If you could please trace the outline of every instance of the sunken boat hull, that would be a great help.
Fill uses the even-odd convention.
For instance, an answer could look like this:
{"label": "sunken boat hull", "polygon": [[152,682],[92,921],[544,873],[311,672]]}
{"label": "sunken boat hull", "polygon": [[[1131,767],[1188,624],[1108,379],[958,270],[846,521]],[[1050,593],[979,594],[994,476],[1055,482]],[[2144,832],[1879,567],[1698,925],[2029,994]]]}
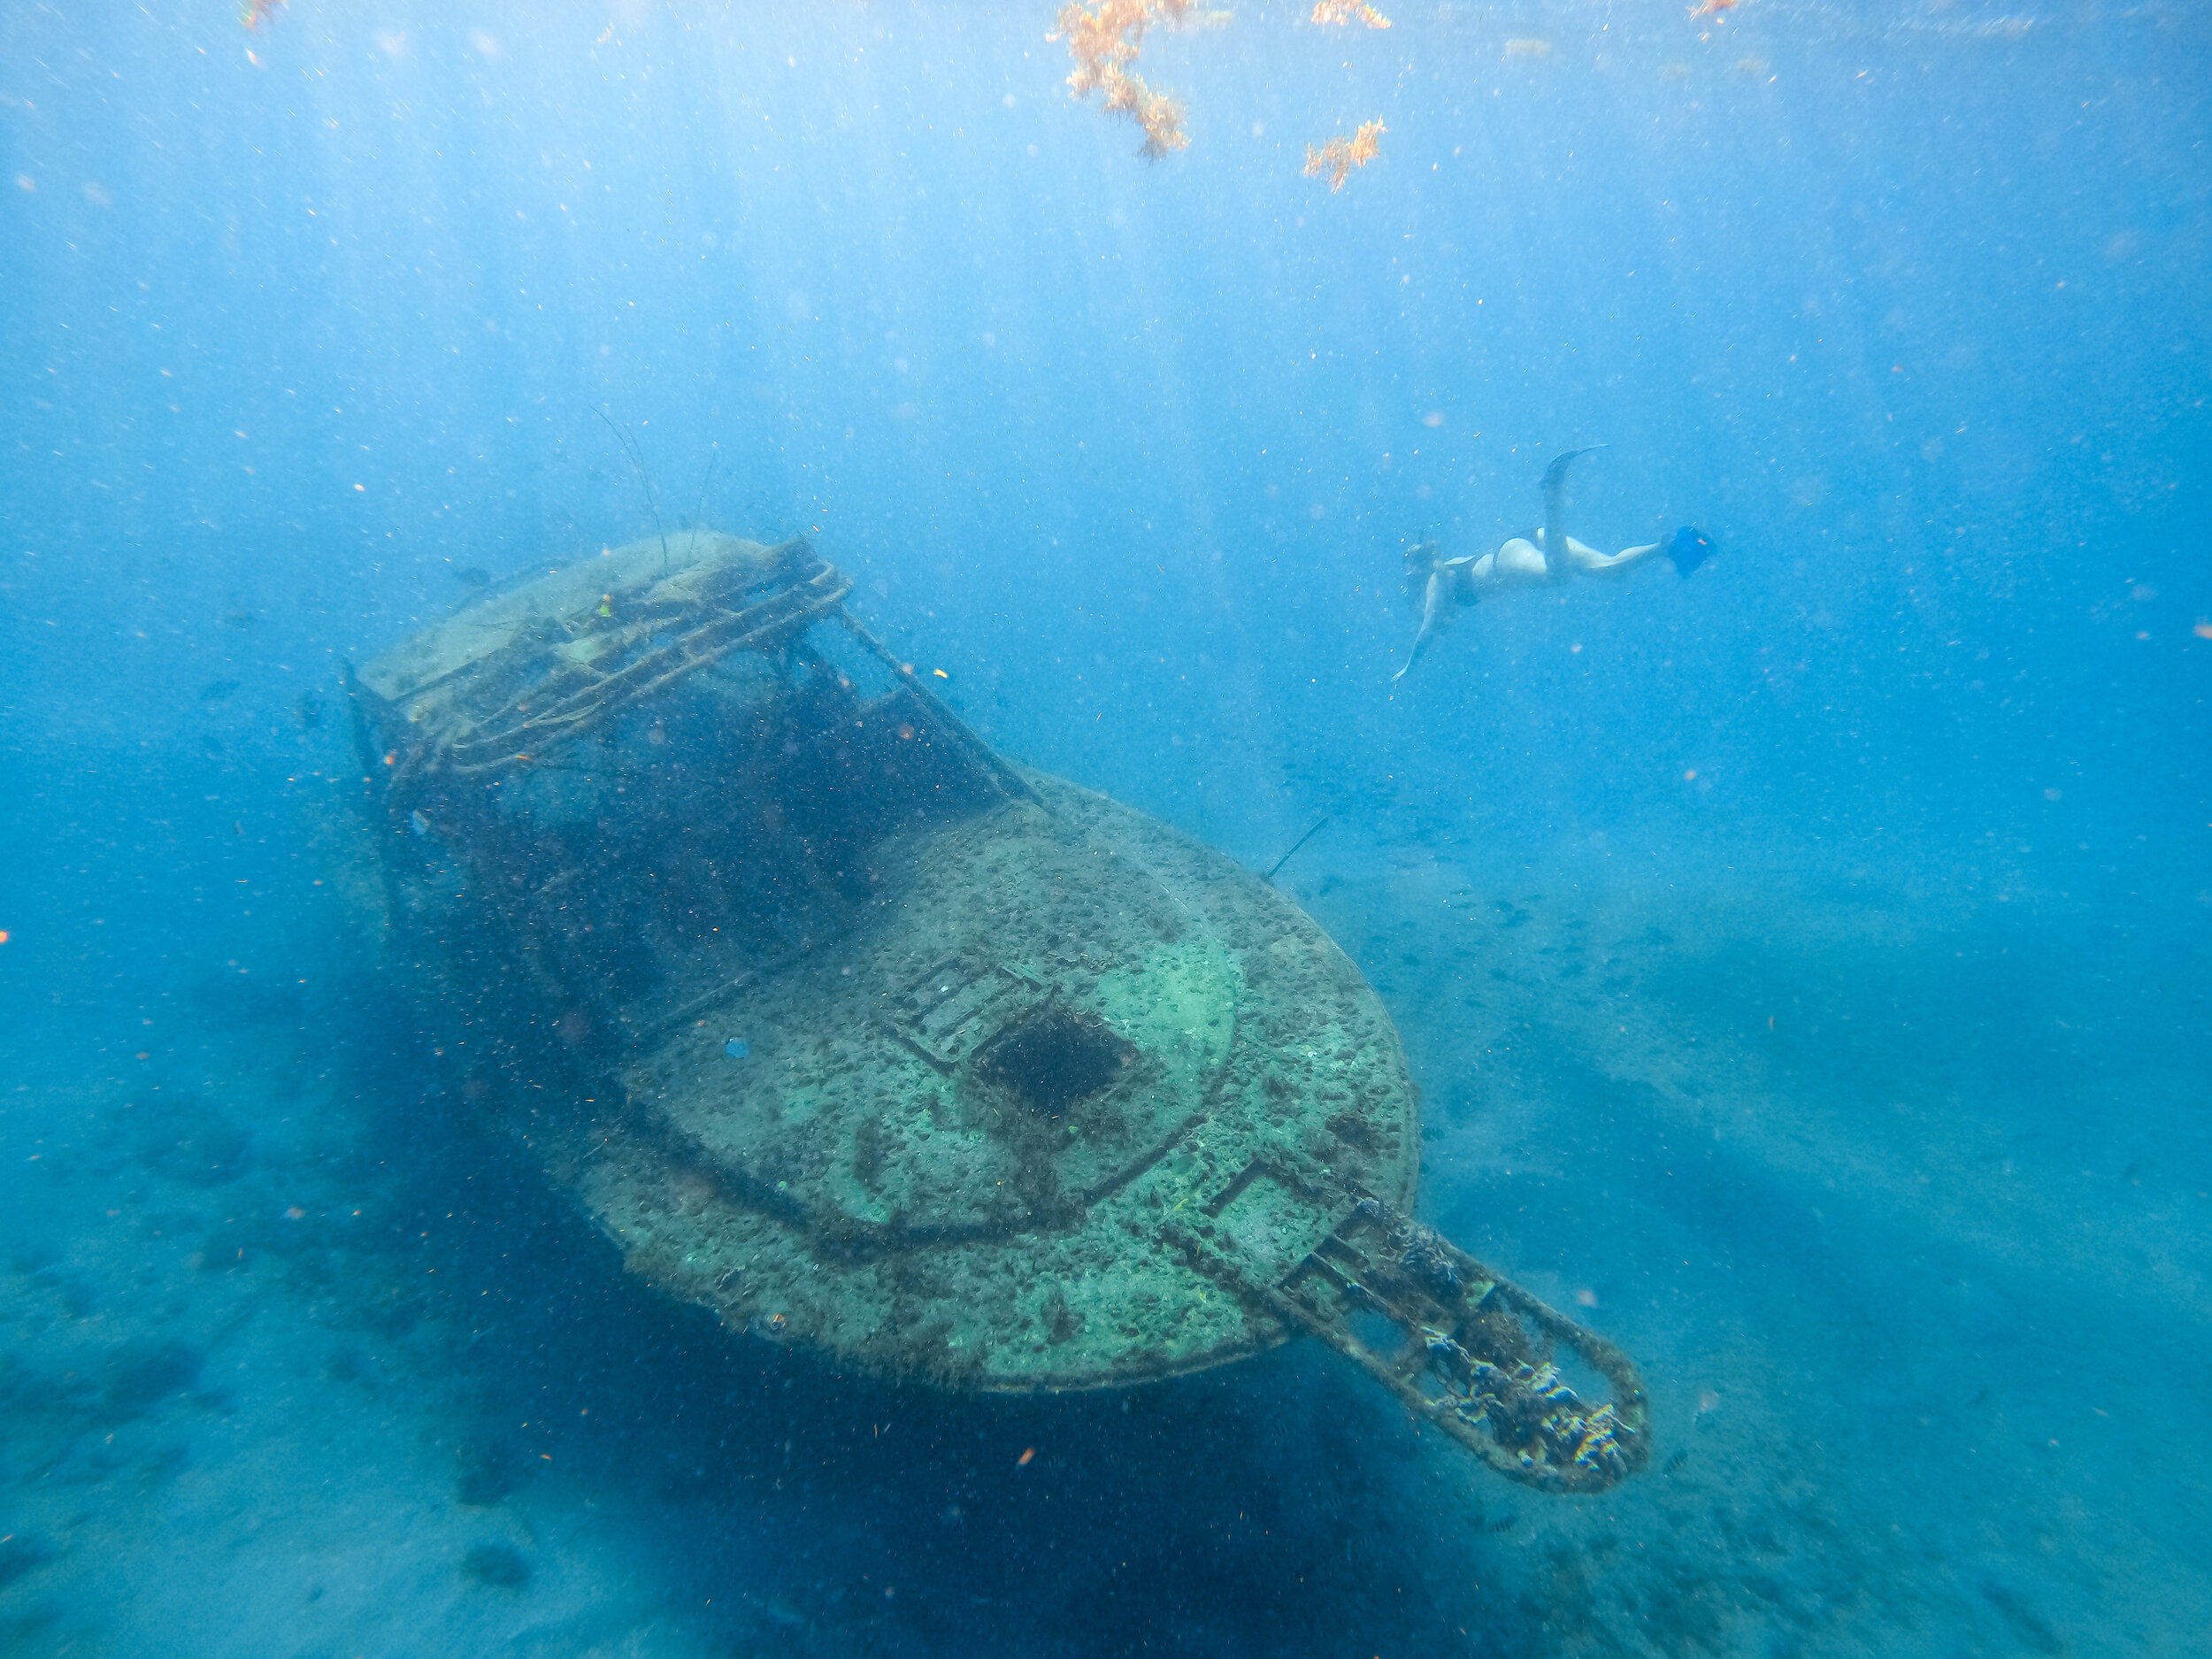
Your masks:
{"label": "sunken boat hull", "polygon": [[[742,1330],[879,1373],[1010,1393],[1135,1383],[1240,1358],[1303,1332],[1318,1335],[1507,1475],[1557,1490],[1596,1490],[1647,1456],[1641,1390],[1625,1357],[1410,1219],[1418,1167],[1417,1096],[1388,1015],[1355,967],[1303,911],[1221,855],[1124,805],[999,757],[842,607],[850,583],[802,540],[775,547],[700,533],[612,550],[486,597],[368,664],[351,686],[394,943],[474,1108],[508,1126],[654,1285]],[[1558,1370],[1563,1346],[1605,1377],[1614,1401],[1588,1408]]]}

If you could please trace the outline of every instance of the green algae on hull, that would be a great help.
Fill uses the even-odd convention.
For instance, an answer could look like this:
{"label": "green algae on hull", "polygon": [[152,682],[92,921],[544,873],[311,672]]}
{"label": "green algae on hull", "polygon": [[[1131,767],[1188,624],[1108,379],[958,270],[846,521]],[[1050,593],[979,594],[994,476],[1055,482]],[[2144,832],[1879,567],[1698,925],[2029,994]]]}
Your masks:
{"label": "green algae on hull", "polygon": [[[1417,1143],[1415,1094],[1394,1029],[1352,964],[1302,911],[1222,856],[1105,797],[1030,773],[1040,798],[913,838],[902,855],[903,889],[860,930],[786,975],[764,981],[641,1055],[624,1077],[638,1132],[617,1131],[582,1178],[585,1199],[639,1271],[672,1294],[712,1306],[731,1325],[819,1347],[872,1369],[1003,1391],[1089,1387],[1194,1370],[1271,1347],[1291,1333],[1194,1269],[1164,1223],[1191,1217],[1248,1165],[1280,1162],[1328,1169],[1402,1207],[1412,1203]],[[1335,1217],[1271,1184],[1277,1199],[1237,1217],[1238,1231],[1287,1261],[1318,1244]],[[1079,1062],[1087,1042],[1110,1055],[1113,1073],[1094,1091],[1056,1102],[1037,1073]],[[916,1002],[960,1004],[964,992],[978,1034],[917,1039]],[[1058,1037],[1018,1073],[991,1064],[994,1054],[1032,1028]],[[750,1056],[734,1064],[723,1055],[724,1030],[746,1032]]]}

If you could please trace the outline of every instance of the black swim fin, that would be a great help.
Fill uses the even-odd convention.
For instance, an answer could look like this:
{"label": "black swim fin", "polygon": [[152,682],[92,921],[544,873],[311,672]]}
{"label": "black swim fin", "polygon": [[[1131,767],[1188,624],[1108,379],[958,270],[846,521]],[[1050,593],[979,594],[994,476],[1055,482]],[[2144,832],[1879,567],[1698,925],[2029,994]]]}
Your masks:
{"label": "black swim fin", "polygon": [[1561,453],[1550,463],[1541,480],[1541,487],[1548,507],[1555,492],[1563,487],[1569,465],[1573,459],[1607,447],[1602,443]]}

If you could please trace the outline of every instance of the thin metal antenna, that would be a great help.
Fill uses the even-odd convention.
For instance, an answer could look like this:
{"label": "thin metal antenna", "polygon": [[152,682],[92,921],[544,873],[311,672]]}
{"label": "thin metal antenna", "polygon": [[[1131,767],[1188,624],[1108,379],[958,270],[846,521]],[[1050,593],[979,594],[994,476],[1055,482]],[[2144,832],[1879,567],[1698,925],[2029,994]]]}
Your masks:
{"label": "thin metal antenna", "polygon": [[611,419],[604,411],[595,408],[594,411],[604,421],[635,467],[654,521],[664,555],[663,577],[667,575],[670,557],[665,534],[654,497],[649,474],[634,443]]}
{"label": "thin metal antenna", "polygon": [[1275,876],[1294,854],[1323,827],[1330,822],[1333,815],[1325,814],[1279,857],[1263,879],[1271,885]]}
{"label": "thin metal antenna", "polygon": [[718,443],[710,447],[710,458],[703,476],[698,507],[694,515],[694,528],[704,528],[703,520],[704,505],[714,469],[718,460]]}

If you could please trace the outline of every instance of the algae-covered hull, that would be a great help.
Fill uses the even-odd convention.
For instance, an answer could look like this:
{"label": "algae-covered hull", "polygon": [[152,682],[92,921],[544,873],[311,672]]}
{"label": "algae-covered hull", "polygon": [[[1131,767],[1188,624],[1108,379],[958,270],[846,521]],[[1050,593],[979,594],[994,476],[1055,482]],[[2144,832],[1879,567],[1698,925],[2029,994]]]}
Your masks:
{"label": "algae-covered hull", "polygon": [[672,1293],[714,1306],[731,1323],[811,1343],[887,1371],[920,1371],[980,1388],[1083,1387],[1191,1370],[1252,1352],[1290,1334],[1280,1318],[1227,1294],[1189,1258],[1183,1227],[1222,1228],[1279,1272],[1323,1241],[1337,1217],[1273,1180],[1250,1179],[1229,1205],[1215,1202],[1246,1170],[1294,1166],[1336,1174],[1404,1208],[1413,1200],[1417,1138],[1414,1095],[1394,1031],[1352,964],[1302,912],[1222,856],[1106,798],[1036,776],[1037,804],[1022,799],[900,845],[898,889],[849,934],[645,1045],[623,1076],[632,1111],[577,1171],[578,1187],[640,1270]]}
{"label": "algae-covered hull", "polygon": [[[1391,1021],[1354,966],[1303,912],[1233,862],[1124,805],[1000,758],[842,608],[849,583],[810,548],[694,533],[609,551],[500,590],[371,661],[351,687],[394,951],[478,1109],[519,1137],[654,1284],[740,1328],[879,1372],[989,1391],[1060,1390],[1130,1383],[1216,1364],[1310,1332],[1505,1474],[1559,1491],[1601,1488],[1648,1455],[1641,1389],[1625,1357],[1410,1218],[1417,1166],[1417,1097]],[[1591,1409],[1559,1368],[1576,1353],[1615,1396]]]}

